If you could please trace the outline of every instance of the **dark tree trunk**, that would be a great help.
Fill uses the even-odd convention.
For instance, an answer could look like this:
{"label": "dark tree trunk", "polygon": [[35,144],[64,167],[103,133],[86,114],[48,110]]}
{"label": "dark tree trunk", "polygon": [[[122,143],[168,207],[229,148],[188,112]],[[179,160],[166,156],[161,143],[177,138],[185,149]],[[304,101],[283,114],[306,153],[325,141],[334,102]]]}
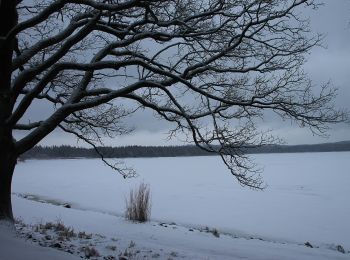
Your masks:
{"label": "dark tree trunk", "polygon": [[12,56],[15,48],[16,40],[17,39],[13,38],[7,39],[6,37],[13,28],[17,25],[18,21],[18,17],[16,7],[16,1],[12,0],[1,0],[0,3],[0,64],[0,93],[3,95],[10,90],[11,83],[12,65]]}
{"label": "dark tree trunk", "polygon": [[4,218],[13,220],[11,200],[11,186],[12,178],[16,162],[17,156],[15,149],[15,143],[12,134],[12,126],[7,123],[8,119],[12,113],[13,105],[11,89],[12,59],[15,47],[16,39],[7,39],[8,34],[17,23],[16,1],[12,0],[1,0],[0,3],[0,219],[4,219]]}
{"label": "dark tree trunk", "polygon": [[13,174],[16,163],[16,157],[14,153],[10,152],[11,148],[6,149],[0,141],[0,219],[4,219],[13,220],[12,206],[11,199],[11,186]]}

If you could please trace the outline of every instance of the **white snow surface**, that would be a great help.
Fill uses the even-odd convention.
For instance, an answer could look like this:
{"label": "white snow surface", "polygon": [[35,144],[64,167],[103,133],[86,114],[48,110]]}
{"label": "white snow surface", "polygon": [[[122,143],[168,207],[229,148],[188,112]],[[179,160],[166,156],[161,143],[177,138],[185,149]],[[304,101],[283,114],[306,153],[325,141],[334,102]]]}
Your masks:
{"label": "white snow surface", "polygon": [[[96,159],[46,160],[29,160],[17,165],[13,183],[13,202],[15,215],[27,223],[34,223],[60,220],[76,229],[122,239],[119,246],[127,248],[127,244],[132,240],[143,251],[150,247],[166,258],[172,251],[188,259],[349,259],[349,254],[341,254],[333,249],[339,244],[350,251],[350,204],[348,200],[350,193],[349,152],[334,153],[266,154],[254,155],[256,162],[264,167],[263,177],[268,186],[264,191],[255,191],[239,186],[218,157],[196,157],[176,158],[126,159],[125,162],[137,170],[140,177],[126,180]],[[152,195],[152,222],[145,224],[130,223],[123,219],[126,198],[130,189],[141,182],[150,183]],[[221,235],[218,239],[211,234],[198,231],[207,226],[211,229],[216,228]],[[69,209],[54,204],[68,203],[73,207]],[[160,222],[170,223],[175,222],[176,226],[160,226]],[[306,241],[319,248],[308,248],[303,245]],[[23,196],[47,202],[42,203],[22,198]]]}

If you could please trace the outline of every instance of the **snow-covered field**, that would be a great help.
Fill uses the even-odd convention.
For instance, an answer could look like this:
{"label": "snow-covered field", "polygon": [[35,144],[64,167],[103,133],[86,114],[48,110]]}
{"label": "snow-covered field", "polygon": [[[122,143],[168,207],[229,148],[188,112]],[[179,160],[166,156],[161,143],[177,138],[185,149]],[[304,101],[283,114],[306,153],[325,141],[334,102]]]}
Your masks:
{"label": "snow-covered field", "polygon": [[[265,191],[255,191],[240,187],[226,169],[218,157],[159,158],[145,159],[126,159],[126,163],[137,170],[139,177],[125,180],[96,159],[48,160],[30,160],[18,164],[13,183],[14,214],[26,223],[34,223],[59,220],[79,230],[125,239],[120,245],[127,247],[127,243],[134,241],[143,251],[150,247],[157,251],[160,257],[175,258],[179,256],[195,259],[236,259],[244,257],[250,259],[349,259],[349,254],[342,254],[333,249],[342,244],[346,251],[350,249],[350,204],[348,200],[350,196],[350,175],[349,168],[350,152],[333,153],[267,154],[253,156],[258,164],[264,166],[263,178],[268,185]],[[152,195],[152,222],[148,224],[134,224],[123,220],[125,201],[130,189],[141,182],[150,183]],[[219,230],[220,239],[201,231],[206,227]],[[66,209],[58,204],[69,203],[73,209]],[[308,241],[316,248],[308,248],[303,245]],[[173,225],[160,225],[161,222],[177,224]],[[48,202],[38,204],[38,200]]]}

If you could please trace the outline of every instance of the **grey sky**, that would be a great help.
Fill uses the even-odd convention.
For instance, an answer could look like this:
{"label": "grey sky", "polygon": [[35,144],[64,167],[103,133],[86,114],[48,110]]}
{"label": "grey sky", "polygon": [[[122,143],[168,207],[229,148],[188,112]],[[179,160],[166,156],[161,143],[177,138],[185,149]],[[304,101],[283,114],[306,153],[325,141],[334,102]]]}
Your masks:
{"label": "grey sky", "polygon": [[[330,80],[335,87],[338,88],[338,96],[335,102],[339,108],[344,108],[350,110],[350,43],[350,0],[327,0],[324,5],[310,14],[312,30],[318,32],[325,34],[324,44],[327,48],[316,47],[312,51],[305,66],[305,71],[308,72],[315,85],[319,85]],[[129,135],[106,141],[106,145],[129,145],[133,144],[142,145],[155,145],[182,144],[179,140],[166,141],[166,133],[169,128],[167,123],[154,118],[152,112],[146,111],[140,111],[126,121],[130,125],[135,127],[135,131]],[[307,129],[301,129],[287,121],[283,122],[276,117],[272,117],[268,116],[260,125],[261,129],[274,129],[274,133],[283,138],[290,144],[327,142],[332,141],[350,140],[350,124],[340,124],[333,126],[329,133],[329,138],[326,139],[315,136]],[[40,143],[45,145],[58,144],[76,144],[75,139],[59,131],[56,131]],[[41,117],[45,112],[46,104],[37,104],[30,112],[30,117]]]}

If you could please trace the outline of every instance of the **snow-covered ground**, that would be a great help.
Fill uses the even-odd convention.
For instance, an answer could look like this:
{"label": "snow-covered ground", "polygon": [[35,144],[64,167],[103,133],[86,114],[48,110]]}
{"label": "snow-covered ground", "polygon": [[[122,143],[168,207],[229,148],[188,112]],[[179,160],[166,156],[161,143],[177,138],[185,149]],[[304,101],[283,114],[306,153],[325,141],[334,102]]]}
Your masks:
{"label": "snow-covered ground", "polygon": [[[161,259],[184,257],[192,259],[349,259],[349,254],[341,254],[335,250],[337,245],[342,245],[346,251],[350,249],[350,205],[348,201],[350,193],[349,152],[331,153],[276,154],[253,155],[257,162],[264,167],[263,177],[268,185],[266,191],[253,191],[239,186],[217,157],[158,158],[146,159],[127,159],[126,163],[137,170],[140,177],[126,180],[95,159],[57,160],[31,160],[18,164],[13,183],[14,213],[26,223],[35,223],[60,220],[77,230],[100,234],[105,237],[118,239],[117,246],[123,250],[127,249],[131,241],[135,242],[137,250],[148,257],[157,256]],[[151,185],[152,197],[152,222],[145,224],[135,224],[127,222],[123,218],[126,197],[130,189],[142,181]],[[220,238],[203,231],[205,227],[219,230]],[[69,203],[73,208],[67,209],[58,205]],[[317,249],[303,246],[308,241]],[[176,225],[160,224],[161,222],[176,223]],[[47,203],[37,203],[38,199]]]}
{"label": "snow-covered ground", "polygon": [[0,222],[0,259],[3,260],[77,260],[77,258],[66,253],[53,249],[36,245],[31,244],[17,237],[16,236],[13,229],[13,226],[9,226],[8,223]]}

